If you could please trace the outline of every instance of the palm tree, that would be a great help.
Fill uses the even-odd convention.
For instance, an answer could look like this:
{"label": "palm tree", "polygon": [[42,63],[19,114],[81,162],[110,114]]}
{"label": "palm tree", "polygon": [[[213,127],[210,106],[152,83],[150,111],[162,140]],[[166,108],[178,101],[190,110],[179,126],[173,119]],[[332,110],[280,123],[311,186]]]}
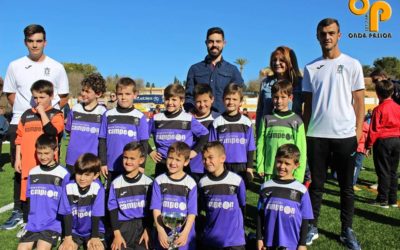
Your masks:
{"label": "palm tree", "polygon": [[237,58],[235,62],[235,64],[238,64],[240,68],[240,72],[241,74],[243,73],[244,65],[246,65],[248,61],[246,60],[248,59],[242,58]]}

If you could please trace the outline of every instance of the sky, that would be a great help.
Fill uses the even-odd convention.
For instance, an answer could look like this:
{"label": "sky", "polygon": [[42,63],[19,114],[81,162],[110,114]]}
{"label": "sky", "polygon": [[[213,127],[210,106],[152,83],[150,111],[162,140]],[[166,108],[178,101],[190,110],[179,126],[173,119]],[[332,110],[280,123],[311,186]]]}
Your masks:
{"label": "sky", "polygon": [[[103,76],[117,75],[140,78],[157,86],[166,86],[176,77],[181,81],[186,79],[187,71],[191,65],[204,59],[207,53],[205,43],[207,29],[216,26],[223,28],[225,32],[226,45],[223,52],[224,59],[232,63],[238,58],[245,58],[248,62],[244,69],[243,76],[245,82],[258,78],[260,69],[268,66],[271,52],[280,45],[285,45],[295,50],[301,69],[306,64],[322,54],[316,36],[316,27],[321,18],[332,17],[338,19],[341,26],[342,37],[339,43],[341,51],[357,59],[364,65],[372,65],[375,59],[387,56],[394,56],[400,58],[400,0],[385,0],[392,8],[391,18],[384,22],[379,22],[379,33],[391,33],[392,38],[349,38],[349,33],[365,33],[365,15],[356,16],[348,9],[348,0],[257,0],[220,0],[216,1],[206,0],[168,0],[119,0],[113,1],[99,0],[61,1],[48,0],[24,1],[3,1],[0,5],[0,75],[4,78],[9,62],[27,54],[27,50],[23,42],[23,28],[35,22],[45,27],[47,35],[47,46],[44,53],[60,62],[86,63],[94,65]],[[370,5],[377,1],[369,0]],[[363,6],[358,2],[357,7]]]}

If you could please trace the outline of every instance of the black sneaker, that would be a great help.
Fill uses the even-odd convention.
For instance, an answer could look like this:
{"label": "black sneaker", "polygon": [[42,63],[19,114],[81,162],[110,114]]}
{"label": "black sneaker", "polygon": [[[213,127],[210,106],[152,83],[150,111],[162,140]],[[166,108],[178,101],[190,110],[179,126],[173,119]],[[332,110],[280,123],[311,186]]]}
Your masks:
{"label": "black sneaker", "polygon": [[361,250],[361,247],[359,243],[356,239],[354,232],[351,228],[347,228],[341,233],[340,238],[340,240],[348,249],[353,250]]}
{"label": "black sneaker", "polygon": [[370,201],[369,205],[373,206],[387,209],[388,207],[389,209],[389,205],[385,202],[379,202],[375,200],[371,202]]}

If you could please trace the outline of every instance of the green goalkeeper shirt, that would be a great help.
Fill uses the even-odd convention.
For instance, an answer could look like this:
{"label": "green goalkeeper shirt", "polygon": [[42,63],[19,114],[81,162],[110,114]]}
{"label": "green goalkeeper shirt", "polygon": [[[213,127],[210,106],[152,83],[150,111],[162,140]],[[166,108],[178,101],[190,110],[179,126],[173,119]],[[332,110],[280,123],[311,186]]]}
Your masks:
{"label": "green goalkeeper shirt", "polygon": [[274,112],[270,115],[265,115],[260,124],[258,133],[257,144],[257,162],[256,171],[259,173],[264,173],[270,177],[275,173],[275,157],[277,150],[281,145],[288,144],[294,144],[300,149],[300,163],[298,168],[293,173],[296,180],[302,183],[304,179],[304,175],[306,166],[306,136],[303,122],[301,118],[292,111],[280,112]]}

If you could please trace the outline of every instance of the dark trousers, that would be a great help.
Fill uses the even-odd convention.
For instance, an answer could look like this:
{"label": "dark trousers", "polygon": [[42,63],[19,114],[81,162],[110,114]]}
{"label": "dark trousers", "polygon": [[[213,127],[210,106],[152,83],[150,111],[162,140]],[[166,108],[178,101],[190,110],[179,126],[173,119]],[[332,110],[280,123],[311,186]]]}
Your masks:
{"label": "dark trousers", "polygon": [[313,225],[317,226],[324,189],[324,184],[326,180],[327,170],[329,165],[335,169],[337,173],[337,178],[340,189],[340,217],[342,225],[342,230],[348,227],[352,227],[352,219],[354,212],[354,197],[353,182],[355,155],[357,146],[356,137],[337,139],[307,137],[307,153],[308,161],[311,173],[311,177],[312,181],[309,190],[314,216],[314,220],[310,221]]}
{"label": "dark trousers", "polygon": [[[20,199],[21,185],[21,174],[15,171],[13,181],[14,190],[13,194],[14,206],[14,210],[18,210],[18,211],[22,212],[22,203]],[[9,127],[8,131],[8,135],[10,142],[10,149],[11,165],[14,169],[16,154],[16,148],[15,141],[16,137],[17,125],[13,124],[12,123]]]}
{"label": "dark trousers", "polygon": [[391,138],[379,139],[374,143],[373,148],[373,158],[376,172],[378,179],[378,195],[376,200],[383,203],[388,202],[389,204],[393,204],[397,203],[397,192],[398,184],[397,169],[399,164],[400,150],[400,138],[396,137],[397,138]]}

